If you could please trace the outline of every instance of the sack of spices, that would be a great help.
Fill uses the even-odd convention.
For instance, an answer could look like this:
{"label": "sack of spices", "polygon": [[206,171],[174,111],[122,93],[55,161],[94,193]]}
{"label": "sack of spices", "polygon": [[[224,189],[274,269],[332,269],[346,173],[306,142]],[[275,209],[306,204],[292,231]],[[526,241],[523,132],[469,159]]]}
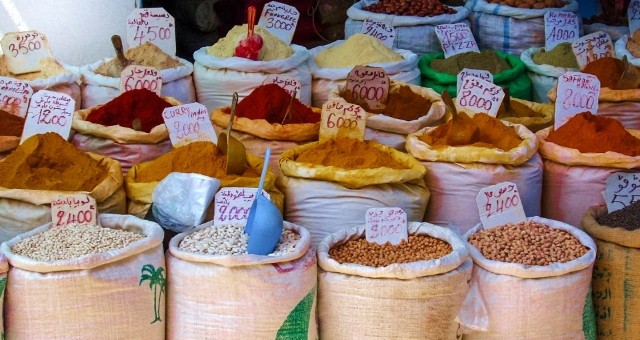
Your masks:
{"label": "sack of spices", "polygon": [[544,48],[530,48],[523,51],[520,57],[526,68],[527,72],[532,84],[532,101],[540,103],[549,103],[548,93],[557,83],[558,78],[563,74],[569,71],[578,71],[578,65],[570,43],[563,43],[558,45],[550,51],[545,51]]}
{"label": "sack of spices", "polygon": [[0,241],[6,241],[19,234],[23,233],[51,220],[50,204],[61,194],[87,193],[96,200],[98,213],[126,213],[126,197],[122,186],[123,180],[120,164],[116,161],[104,156],[81,152],[54,132],[31,136],[0,162]]}
{"label": "sack of spices", "polygon": [[355,34],[347,40],[339,40],[329,44],[311,49],[308,64],[313,76],[312,93],[312,103],[314,107],[321,107],[327,100],[328,94],[333,88],[345,85],[349,73],[355,65],[365,65],[382,68],[390,78],[399,81],[419,85],[420,75],[417,68],[418,56],[409,50],[395,49],[388,48],[377,39],[371,36],[363,34]]}
{"label": "sack of spices", "polygon": [[[523,125],[532,132],[536,132],[553,124],[554,120],[554,115],[555,109],[553,105],[538,103],[515,98],[511,98],[508,109],[504,100],[499,108],[496,118],[510,123]],[[474,113],[466,108],[460,107],[456,105],[458,112],[465,112],[471,115]]]}
{"label": "sack of spices", "polygon": [[633,36],[623,35],[620,39],[616,41],[614,45],[615,51],[616,56],[621,59],[626,56],[629,62],[635,66],[640,66],[640,30],[636,30]]}
{"label": "sack of spices", "polygon": [[285,196],[285,220],[304,226],[311,232],[313,245],[317,246],[326,235],[341,229],[364,223],[366,210],[373,207],[400,207],[407,213],[409,220],[421,220],[429,199],[429,191],[424,183],[425,168],[411,156],[374,141],[360,141],[348,138],[338,138],[322,142],[313,142],[285,151],[280,158],[279,165],[282,175],[278,180],[278,186]]}
{"label": "sack of spices", "polygon": [[369,19],[392,24],[395,30],[396,36],[393,44],[394,48],[409,50],[419,55],[441,51],[441,47],[435,32],[435,27],[442,24],[469,23],[467,19],[469,12],[465,7],[456,7],[452,8],[435,0],[412,1],[416,7],[425,6],[412,15],[410,12],[399,14],[386,6],[393,4],[395,0],[361,0],[352,5],[347,11],[348,18],[345,23],[345,39],[361,32],[364,21]]}
{"label": "sack of spices", "polygon": [[166,256],[170,284],[167,293],[167,339],[211,339],[215,338],[234,339],[317,339],[316,309],[317,260],[315,251],[311,246],[310,233],[296,224],[284,222],[284,231],[273,253],[265,256],[247,254],[247,235],[243,233],[244,225],[214,225],[207,223],[172,238]]}
{"label": "sack of spices", "polygon": [[318,263],[321,268],[318,279],[318,313],[320,337],[329,339],[364,338],[399,339],[456,339],[459,324],[454,320],[469,289],[472,267],[472,262],[463,241],[450,230],[426,223],[411,222],[408,229],[409,239],[396,246],[388,244],[380,245],[366,241],[364,226],[345,228],[325,237],[320,244],[318,251]]}
{"label": "sack of spices", "polygon": [[0,131],[0,159],[4,158],[13,150],[18,147],[24,127],[25,120],[24,118],[4,110],[0,109],[0,125],[2,128]]}
{"label": "sack of spices", "polygon": [[163,340],[165,335],[165,290],[167,285],[164,254],[162,248],[163,230],[155,223],[130,216],[101,214],[98,219],[100,225],[70,225],[54,228],[50,222],[1,244],[0,249],[10,263],[7,285],[8,294],[5,303],[5,322],[7,339],[142,339]]}
{"label": "sack of spices", "polygon": [[[171,97],[183,103],[191,103],[196,101],[195,91],[192,79],[193,65],[187,60],[168,55],[155,45],[149,42],[125,51],[125,56],[135,65],[153,67],[158,70],[162,78],[161,95],[167,97]],[[107,58],[81,68],[83,86],[82,91],[82,108],[86,109],[109,102],[120,94],[120,76],[117,58]]]}

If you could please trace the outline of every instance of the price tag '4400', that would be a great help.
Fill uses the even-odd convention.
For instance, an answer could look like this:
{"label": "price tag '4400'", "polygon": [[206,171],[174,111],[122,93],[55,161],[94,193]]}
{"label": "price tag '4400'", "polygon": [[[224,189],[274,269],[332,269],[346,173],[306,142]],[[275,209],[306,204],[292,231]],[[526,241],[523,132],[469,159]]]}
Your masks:
{"label": "price tag '4400'", "polygon": [[456,105],[474,113],[480,113],[484,112],[493,117],[496,117],[499,108],[505,96],[505,94],[502,88],[492,83],[473,76],[467,76],[462,79],[462,84],[456,98]]}
{"label": "price tag '4400'", "polygon": [[490,228],[510,223],[518,223],[526,221],[526,217],[516,184],[509,182],[503,182],[495,185],[483,188],[476,197],[477,206],[480,216],[481,222],[484,228]]}
{"label": "price tag '4400'", "polygon": [[347,78],[346,89],[350,92],[354,102],[359,105],[365,105],[371,109],[383,109],[387,103],[390,81],[384,70],[379,67],[373,67],[358,65],[353,68],[349,73]]}
{"label": "price tag '4400'", "polygon": [[159,96],[161,95],[162,85],[163,83],[162,76],[159,71],[152,67],[141,66],[137,65],[132,65],[127,67],[122,71],[120,79],[120,91],[122,93],[136,89],[147,89],[154,92]]}
{"label": "price tag '4400'", "polygon": [[48,41],[45,35],[37,31],[26,31],[22,32],[10,32],[5,34],[0,42],[6,62],[8,70],[14,74],[22,74],[32,72],[41,71],[41,61],[45,59],[52,59],[53,56],[50,50]]}
{"label": "price tag '4400'", "polygon": [[69,225],[84,224],[97,225],[97,215],[96,202],[94,198],[85,194],[76,194],[74,195],[59,195],[51,204],[51,210],[53,227],[63,227]]}
{"label": "price tag '4400'", "polygon": [[366,112],[358,105],[348,103],[344,101],[337,101],[333,100],[323,104],[320,124],[319,140],[322,142],[337,137],[344,137],[363,140],[364,138],[366,119]]}
{"label": "price tag '4400'", "polygon": [[608,213],[624,208],[633,203],[640,200],[640,173],[623,173],[619,172],[611,175],[607,178],[606,183],[605,196]]}
{"label": "price tag '4400'", "polygon": [[162,8],[144,8],[142,9],[134,9],[127,18],[127,44],[129,49],[139,46],[147,42],[152,43],[157,46],[170,56],[176,56],[175,23],[174,18]]}
{"label": "price tag '4400'", "polygon": [[577,72],[566,72],[558,78],[557,95],[555,106],[555,118],[554,129],[557,129],[566,123],[569,119],[577,114],[587,111],[597,115],[598,109],[598,99],[600,91],[600,81],[594,75]]}

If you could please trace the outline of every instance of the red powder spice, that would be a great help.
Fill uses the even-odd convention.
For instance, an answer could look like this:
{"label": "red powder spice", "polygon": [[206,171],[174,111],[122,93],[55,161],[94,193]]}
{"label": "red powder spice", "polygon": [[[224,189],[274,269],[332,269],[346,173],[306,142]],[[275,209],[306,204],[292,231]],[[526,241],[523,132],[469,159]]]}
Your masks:
{"label": "red powder spice", "polygon": [[573,117],[569,120],[557,130],[551,132],[546,140],[562,146],[576,149],[584,153],[603,153],[609,151],[617,152],[629,156],[640,156],[640,140],[626,131],[622,124],[615,119],[593,115],[588,112],[583,112]]}
{"label": "red powder spice", "polygon": [[25,121],[24,119],[20,117],[6,111],[0,109],[0,135],[5,136],[13,136],[20,137],[22,134]]}
{"label": "red powder spice", "polygon": [[87,116],[87,121],[98,124],[108,126],[118,125],[124,127],[133,128],[133,121],[138,118],[142,124],[140,130],[148,133],[156,126],[164,123],[162,113],[165,108],[173,106],[150,90],[144,89],[137,89],[125,92],[104,105],[93,111]]}
{"label": "red powder spice", "polygon": [[[291,97],[286,90],[275,84],[260,85],[249,95],[242,100],[237,104],[236,113],[237,117],[245,117],[251,119],[264,119],[273,124],[281,124],[291,99]],[[303,104],[296,98],[292,104],[291,110],[284,124],[318,123],[320,119],[320,114],[314,112],[308,107]]]}

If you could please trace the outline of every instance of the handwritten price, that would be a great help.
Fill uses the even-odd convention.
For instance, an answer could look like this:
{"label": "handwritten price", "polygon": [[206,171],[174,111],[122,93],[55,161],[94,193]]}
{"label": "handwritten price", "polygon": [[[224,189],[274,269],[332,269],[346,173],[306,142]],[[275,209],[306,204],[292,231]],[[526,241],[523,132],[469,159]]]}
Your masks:
{"label": "handwritten price", "polygon": [[395,28],[391,25],[368,18],[364,22],[361,31],[361,33],[371,36],[381,41],[387,47],[391,48],[394,42],[396,35]]}
{"label": "handwritten price", "polygon": [[287,44],[290,44],[297,25],[300,13],[296,8],[279,2],[271,1],[264,5],[258,24],[259,25],[265,28],[275,35]]}
{"label": "handwritten price", "polygon": [[478,46],[472,33],[468,25],[463,23],[459,23],[457,24],[450,24],[436,25],[435,32],[440,42],[446,58],[456,54],[467,52],[479,52]]}
{"label": "handwritten price", "polygon": [[572,49],[582,70],[588,63],[606,57],[611,57],[613,54],[613,45],[610,36],[604,32],[600,31],[581,37],[572,44]]}
{"label": "handwritten price", "polygon": [[598,99],[600,91],[600,82],[595,76],[578,72],[566,72],[558,79],[557,96],[555,105],[556,113],[554,127],[556,130],[576,114],[587,111],[596,114],[598,110]]}
{"label": "handwritten price", "polygon": [[[245,222],[248,218],[252,204],[256,197],[257,192],[257,188],[228,187],[220,190],[215,196],[215,208],[214,225],[226,223],[233,221],[236,222]],[[269,199],[270,199],[270,195],[263,190],[263,195]]]}
{"label": "handwritten price", "polygon": [[484,228],[489,228],[510,223],[517,223],[527,220],[524,211],[516,184],[509,182],[503,182],[498,184],[483,188],[476,196],[476,202],[481,222]]}
{"label": "handwritten price", "polygon": [[34,32],[21,35],[15,37],[16,42],[10,44],[8,49],[14,57],[20,54],[27,54],[27,53],[39,50],[42,48],[42,37],[38,32]]}
{"label": "handwritten price", "polygon": [[[130,74],[126,77],[125,84],[125,91],[129,91],[135,89],[147,89],[155,92],[158,88],[159,84],[159,79],[161,82],[161,77],[156,70],[145,69],[144,72],[136,73],[132,70]],[[154,77],[151,79],[148,77]]]}
{"label": "handwritten price", "polygon": [[73,224],[89,224],[96,225],[97,213],[95,199],[85,194],[77,194],[73,195],[61,195],[51,203],[51,211],[55,227],[61,227]]}
{"label": "handwritten price", "polygon": [[568,88],[570,89],[565,89],[565,98],[562,103],[564,109],[577,108],[582,110],[586,110],[592,112],[596,102],[597,98],[593,92],[586,93],[575,92],[574,89]]}
{"label": "handwritten price", "polygon": [[510,209],[516,207],[520,205],[520,199],[517,190],[515,189],[515,185],[509,185],[508,187],[500,189],[497,193],[491,192],[485,192],[486,201],[485,206],[485,210],[487,213],[487,217],[491,217],[491,216],[499,213],[503,213],[506,209]]}
{"label": "handwritten price", "polygon": [[143,44],[150,41],[171,56],[175,56],[175,25],[174,18],[161,8],[149,8],[145,9],[134,9],[127,18],[127,44],[129,49]]}
{"label": "handwritten price", "polygon": [[474,112],[485,112],[492,116],[496,116],[499,106],[505,95],[502,88],[479,78],[472,76],[467,76],[462,79],[462,84],[460,92],[456,100],[459,106],[466,108]]}
{"label": "handwritten price", "polygon": [[163,119],[169,131],[169,135],[173,146],[176,147],[182,146],[195,141],[208,141],[217,142],[217,138],[205,106],[199,103],[191,103],[167,108],[165,108],[162,113]]}
{"label": "handwritten price", "polygon": [[400,208],[371,208],[367,210],[365,219],[366,237],[367,241],[382,244],[389,242],[392,244],[398,244],[403,240],[407,240],[408,236],[407,227],[407,214]]}
{"label": "handwritten price", "polygon": [[73,214],[68,213],[64,211],[58,211],[57,216],[56,226],[59,227],[72,224],[79,224],[94,223],[95,222],[93,211],[89,210],[84,210],[82,211],[78,211]]}
{"label": "handwritten price", "polygon": [[551,11],[546,13],[544,17],[545,29],[545,49],[550,50],[559,44],[565,42],[571,42],[578,38],[579,33],[578,18],[576,14],[570,12],[556,11]]}
{"label": "handwritten price", "polygon": [[605,193],[608,212],[612,212],[626,207],[631,204],[640,200],[640,174],[636,173],[615,173],[607,178]]}
{"label": "handwritten price", "polygon": [[[327,109],[341,110],[342,114],[343,115],[339,116],[333,112],[330,113],[327,120],[326,125],[329,128],[339,128],[356,129],[358,126],[358,122],[362,120],[362,108],[356,105],[346,104],[335,103],[337,104],[327,106]],[[347,115],[347,118],[343,117]]]}

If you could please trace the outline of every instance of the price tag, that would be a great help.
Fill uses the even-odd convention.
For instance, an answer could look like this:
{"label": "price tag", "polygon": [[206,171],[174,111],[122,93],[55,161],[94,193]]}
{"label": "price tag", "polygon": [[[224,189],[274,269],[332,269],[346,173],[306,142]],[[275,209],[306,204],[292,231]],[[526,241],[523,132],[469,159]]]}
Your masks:
{"label": "price tag", "polygon": [[366,119],[365,111],[358,105],[334,100],[326,102],[322,107],[321,120],[319,135],[320,143],[335,137],[346,137],[360,140],[364,139]]}
{"label": "price tag", "polygon": [[59,195],[51,204],[51,210],[53,227],[64,227],[70,225],[84,224],[97,225],[97,215],[96,202],[94,198],[86,194],[75,194],[73,195]]}
{"label": "price tag", "polygon": [[301,84],[299,80],[295,77],[279,74],[269,74],[266,78],[261,84],[276,84],[286,90],[290,94],[288,95],[293,95],[293,90],[297,91],[297,98],[300,98],[301,90]]}
{"label": "price tag", "polygon": [[640,0],[632,0],[629,4],[627,12],[628,17],[630,37],[632,37],[636,30],[640,29]]}
{"label": "price tag", "polygon": [[296,8],[276,1],[271,1],[264,5],[258,24],[260,26],[266,29],[288,45],[290,45],[299,19],[300,13]]}
{"label": "price tag", "polygon": [[24,118],[26,115],[30,100],[33,94],[33,90],[30,85],[25,82],[12,78],[4,77],[0,77],[0,109],[21,117]]}
{"label": "price tag", "polygon": [[608,213],[622,209],[635,202],[640,200],[640,173],[626,173],[618,172],[609,176],[606,181],[605,197]]}
{"label": "price tag", "polygon": [[456,104],[460,107],[465,108],[475,113],[479,113],[483,112],[493,117],[496,117],[499,108],[505,96],[505,94],[502,88],[492,83],[473,76],[468,76],[463,78],[461,87],[456,98]]}
{"label": "price tag", "polygon": [[395,207],[391,208],[387,207],[388,208],[369,208],[366,212],[366,221],[365,230],[366,240],[369,242],[374,242],[382,245],[388,242],[394,245],[400,244],[402,240],[408,240],[408,223],[407,214],[400,208]]}
{"label": "price tag", "polygon": [[435,31],[443,49],[445,58],[458,54],[468,52],[479,52],[479,49],[474,37],[468,25],[464,23],[458,23],[456,24],[450,24],[436,25]]}
{"label": "price tag", "polygon": [[358,65],[353,68],[349,73],[347,78],[346,89],[352,92],[352,97],[356,104],[362,105],[366,103],[367,107],[374,109],[383,109],[386,104],[388,96],[390,81],[384,70],[379,67],[373,67]]}
{"label": "price tag", "polygon": [[555,104],[555,116],[554,129],[556,130],[561,126],[565,124],[569,119],[577,114],[587,111],[597,115],[598,109],[598,99],[600,91],[600,81],[593,75],[577,72],[567,72],[558,78],[557,96]]}
{"label": "price tag", "polygon": [[[252,204],[256,197],[257,188],[235,187],[226,187],[219,190],[216,194],[214,200],[215,209],[214,214],[214,225],[228,224],[233,223],[243,224],[246,223]],[[270,196],[264,189],[262,195],[270,200]]]}
{"label": "price tag", "polygon": [[120,91],[121,93],[135,89],[140,89],[144,88],[154,92],[159,96],[161,95],[162,84],[163,84],[162,76],[159,71],[152,67],[141,66],[137,65],[130,65],[122,71],[120,79]]}
{"label": "price tag", "polygon": [[477,207],[480,215],[481,222],[484,228],[490,228],[510,223],[518,223],[526,221],[526,217],[516,184],[509,182],[504,182],[481,189],[476,198]]}
{"label": "price tag", "polygon": [[147,42],[151,42],[170,56],[176,56],[175,23],[174,18],[162,8],[145,8],[141,9],[134,9],[127,18],[127,45],[129,49],[139,46]]}
{"label": "price tag", "polygon": [[1,46],[5,56],[8,70],[14,74],[22,74],[41,70],[40,62],[44,59],[54,58],[50,50],[48,40],[44,34],[34,30],[35,31],[12,32],[6,33],[0,41]]}
{"label": "price tag", "polygon": [[32,96],[26,118],[24,128],[20,144],[33,135],[49,132],[55,132],[62,136],[65,140],[69,138],[75,105],[75,101],[67,94],[44,90],[40,90]]}
{"label": "price tag", "polygon": [[473,76],[479,78],[488,82],[493,83],[493,76],[489,71],[483,70],[472,69],[464,68],[457,76],[457,91],[459,94],[463,79],[468,76]]}
{"label": "price tag", "polygon": [[217,137],[209,116],[209,114],[205,106],[199,103],[192,103],[183,105],[166,108],[163,111],[163,118],[169,132],[170,139],[174,148],[180,147],[196,141],[209,141],[217,144]]}
{"label": "price tag", "polygon": [[610,37],[606,32],[599,31],[582,37],[573,42],[572,47],[573,52],[576,57],[581,70],[589,63],[601,58],[615,56],[614,51],[613,44]]}
{"label": "price tag", "polygon": [[392,48],[396,35],[395,28],[390,24],[389,24],[368,18],[364,22],[361,31],[361,33],[368,35],[378,39],[387,47]]}
{"label": "price tag", "polygon": [[561,43],[568,42],[572,42],[579,37],[579,19],[575,13],[563,11],[551,11],[544,14],[545,31],[545,50],[549,51]]}

